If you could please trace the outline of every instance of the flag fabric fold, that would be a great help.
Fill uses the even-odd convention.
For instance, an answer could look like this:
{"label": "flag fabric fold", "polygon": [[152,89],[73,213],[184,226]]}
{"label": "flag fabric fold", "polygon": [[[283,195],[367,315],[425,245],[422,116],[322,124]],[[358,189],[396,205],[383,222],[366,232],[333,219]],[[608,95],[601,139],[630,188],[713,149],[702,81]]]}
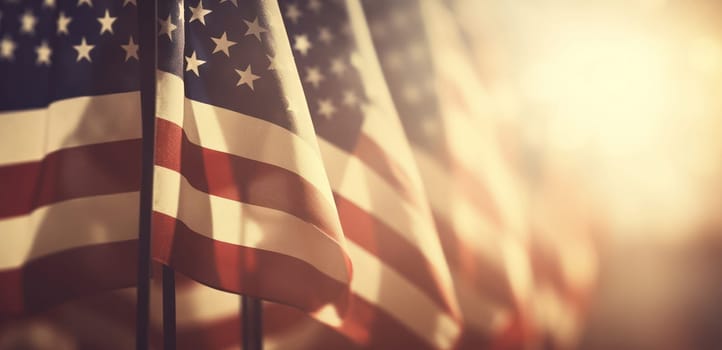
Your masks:
{"label": "flag fabric fold", "polygon": [[484,102],[484,91],[459,40],[457,30],[443,1],[422,1],[410,0],[390,2],[367,0],[364,4],[375,45],[396,106],[409,139],[422,176],[436,224],[451,271],[463,318],[463,328],[459,348],[499,347],[503,348],[521,346],[528,326],[525,315],[520,315],[519,298],[529,285],[530,276],[525,244],[527,229],[525,199],[520,183],[503,160],[489,120],[491,110]]}
{"label": "flag fabric fold", "polygon": [[178,271],[213,287],[263,298],[313,310],[343,294],[350,279],[350,263],[344,249],[344,238],[295,69],[276,3],[272,1],[227,2],[219,4],[160,1],[159,6],[157,129],[153,216],[153,257]]}

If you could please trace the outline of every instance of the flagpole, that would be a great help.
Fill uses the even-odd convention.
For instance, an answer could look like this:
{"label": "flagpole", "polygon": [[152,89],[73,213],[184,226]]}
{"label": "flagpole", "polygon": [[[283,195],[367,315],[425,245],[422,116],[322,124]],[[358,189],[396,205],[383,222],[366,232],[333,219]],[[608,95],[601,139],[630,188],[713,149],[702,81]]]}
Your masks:
{"label": "flagpole", "polygon": [[137,2],[140,69],[141,118],[142,122],[142,166],[140,200],[138,248],[136,322],[136,350],[147,350],[149,343],[149,327],[151,260],[151,221],[155,136],[156,66],[157,60],[156,43],[157,37],[156,32],[157,0],[140,0]]}
{"label": "flagpole", "polygon": [[263,347],[262,311],[262,299],[248,296],[246,295],[241,295],[242,308],[241,312],[242,316],[241,326],[242,324],[241,334],[243,350],[261,350]]}

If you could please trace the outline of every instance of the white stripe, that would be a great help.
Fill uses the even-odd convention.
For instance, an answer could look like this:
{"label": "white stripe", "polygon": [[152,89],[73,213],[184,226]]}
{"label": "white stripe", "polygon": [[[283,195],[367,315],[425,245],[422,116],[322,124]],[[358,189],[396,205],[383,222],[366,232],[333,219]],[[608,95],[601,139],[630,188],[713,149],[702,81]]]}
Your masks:
{"label": "white stripe", "polygon": [[[503,228],[507,233],[522,235],[528,233],[527,205],[521,191],[520,181],[509,168],[502,155],[495,131],[493,106],[483,85],[473,68],[473,64],[464,53],[464,45],[460,37],[449,24],[454,24],[453,14],[438,1],[427,1],[420,4],[426,31],[432,47],[436,48],[432,53],[432,60],[439,76],[437,88],[446,139],[452,157],[483,184],[489,185],[487,189],[498,211]],[[448,96],[450,92],[457,92],[460,96]],[[463,100],[462,104],[458,103],[459,99]]]}
{"label": "white stripe", "polygon": [[413,246],[417,247],[425,257],[437,270],[442,285],[445,289],[452,284],[447,265],[430,212],[425,211],[426,207],[414,206],[398,193],[397,189],[390,185],[382,178],[357,158],[352,156],[326,141],[320,139],[319,143],[333,190],[390,227]]}
{"label": "white stripe", "polygon": [[384,264],[374,256],[355,244],[348,244],[348,252],[354,267],[354,277],[351,284],[352,291],[370,303],[377,305],[402,323],[420,338],[438,348],[447,349],[451,347],[458,337],[460,330],[457,322],[441,309],[424,293],[401,276]]}
{"label": "white stripe", "polygon": [[192,187],[180,173],[160,166],[155,166],[154,210],[180,220],[194,231],[215,240],[242,246],[267,250],[294,257],[307,262],[334,279],[344,282],[349,280],[340,244],[311,224],[283,211],[244,203],[204,193]]}
{"label": "white stripe", "polygon": [[47,154],[65,148],[107,142],[141,138],[140,100],[138,91],[106,95],[79,97],[56,101],[46,108],[0,113],[0,138],[5,146],[0,148],[0,165],[41,160]]}
{"label": "white stripe", "polygon": [[349,19],[360,58],[352,62],[363,75],[361,81],[369,102],[362,105],[364,117],[362,131],[368,138],[372,140],[388,155],[392,155],[394,161],[404,172],[407,177],[412,183],[407,185],[419,193],[423,193],[421,181],[414,163],[410,147],[383,75],[368,28],[368,24],[359,1],[347,0],[346,5],[348,9]]}
{"label": "white stripe", "polygon": [[453,177],[437,162],[423,151],[415,150],[415,156],[429,197],[432,210],[443,218],[453,229],[458,238],[464,242],[466,247],[476,254],[484,257],[494,264],[502,264],[502,258],[500,248],[500,238],[504,235],[498,228],[491,224],[488,219],[484,217],[484,213],[477,209],[468,199],[468,195],[461,189],[453,184]]}
{"label": "white stripe", "polygon": [[39,208],[29,214],[0,220],[0,269],[16,268],[31,259],[73,248],[90,245],[136,239],[138,226],[138,192],[87,197],[69,200]]}
{"label": "white stripe", "polygon": [[410,182],[405,184],[410,189],[419,197],[420,203],[427,203],[426,197],[420,175],[414,160],[411,148],[395,113],[395,111],[385,112],[372,106],[366,106],[362,109],[364,110],[363,134],[375,143],[401,170],[405,176],[403,179]]}
{"label": "white stripe", "polygon": [[185,101],[183,111],[179,104],[164,100],[159,100],[158,117],[182,127],[191,142],[205,148],[271,164],[294,172],[313,184],[332,206],[334,203],[319,154],[314,145],[284,128],[251,116],[182,97],[183,81],[178,77],[169,73],[159,72],[158,76],[164,90],[169,95],[181,95],[179,101]]}

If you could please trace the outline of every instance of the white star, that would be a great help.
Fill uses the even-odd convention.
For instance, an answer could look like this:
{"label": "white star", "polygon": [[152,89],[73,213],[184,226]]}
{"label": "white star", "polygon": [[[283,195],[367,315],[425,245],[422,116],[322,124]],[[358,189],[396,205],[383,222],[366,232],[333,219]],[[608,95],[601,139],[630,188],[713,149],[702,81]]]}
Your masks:
{"label": "white star", "polygon": [[191,71],[196,74],[195,75],[199,77],[199,66],[200,66],[207,62],[202,60],[197,59],[196,53],[194,50],[191,56],[187,56],[185,57],[186,63],[186,67],[185,71]]}
{"label": "white star", "polygon": [[411,104],[415,104],[419,102],[421,98],[421,94],[417,86],[413,84],[406,84],[402,89],[402,94],[407,103]]}
{"label": "white star", "polygon": [[123,7],[127,6],[129,4],[133,4],[131,5],[137,6],[136,0],[124,0],[123,5]]}
{"label": "white star", "polygon": [[84,4],[88,5],[89,7],[93,7],[92,0],[78,0],[77,6],[79,7]]}
{"label": "white star", "polygon": [[76,62],[80,62],[82,59],[86,59],[88,62],[92,62],[90,55],[90,51],[94,48],[94,45],[88,45],[86,41],[85,37],[82,37],[80,45],[75,45],[73,46],[76,51],[77,51],[77,55]]}
{"label": "white star", "polygon": [[51,8],[55,7],[56,3],[55,0],[44,0],[43,5],[43,7]]}
{"label": "white star", "polygon": [[258,79],[261,78],[253,73],[250,65],[248,65],[245,70],[234,69],[239,76],[240,77],[238,82],[237,82],[236,86],[240,86],[244,84],[248,85],[252,91],[253,90],[254,90],[253,82]]}
{"label": "white star", "polygon": [[300,17],[302,17],[302,14],[298,8],[296,4],[291,4],[287,6],[287,9],[284,15],[295,24],[297,23]]}
{"label": "white star", "polygon": [[106,9],[104,17],[99,18],[97,19],[98,21],[101,25],[100,33],[101,35],[106,32],[108,32],[112,34],[114,33],[112,27],[113,23],[117,20],[117,17],[111,17],[109,13],[109,10]]}
{"label": "white star", "polygon": [[238,7],[237,0],[221,0],[220,3],[224,3],[229,1],[236,7]]}
{"label": "white star", "polygon": [[318,102],[319,106],[318,111],[319,115],[323,116],[327,119],[330,119],[332,117],[336,110],[330,99],[322,99]]}
{"label": "white star", "polygon": [[27,10],[20,18],[21,25],[20,32],[28,34],[34,34],[35,28],[36,22],[37,24],[37,19],[30,10]]}
{"label": "white star", "polygon": [[46,41],[43,41],[41,45],[35,48],[35,49],[37,56],[36,64],[39,65],[50,65],[51,62],[50,57],[52,53],[52,50],[48,45]]}
{"label": "white star", "polygon": [[236,45],[237,43],[233,41],[227,40],[227,35],[225,31],[221,36],[217,38],[211,37],[216,46],[214,49],[212,53],[221,52],[221,51],[225,53],[227,57],[230,57],[229,48],[232,46]]}
{"label": "white star", "polygon": [[57,21],[57,33],[58,35],[63,34],[69,35],[68,26],[73,18],[65,16],[64,12],[60,12]]}
{"label": "white star", "polygon": [[346,70],[347,66],[346,65],[341,58],[334,58],[336,59],[332,59],[331,64],[330,70],[336,75],[340,77],[341,76],[343,75]]}
{"label": "white star", "polygon": [[306,35],[295,35],[294,38],[295,43],[294,44],[293,48],[297,50],[304,56],[305,56],[312,47],[312,46]]}
{"label": "white star", "polygon": [[11,39],[7,36],[6,36],[1,40],[0,41],[0,58],[8,60],[13,60],[14,58],[14,52],[16,48],[16,43]]}
{"label": "white star", "polygon": [[321,27],[319,30],[319,40],[327,45],[330,44],[334,37],[330,30],[329,29],[325,27]]}
{"label": "white star", "polygon": [[314,88],[318,88],[320,84],[321,81],[325,79],[323,75],[321,73],[319,68],[317,67],[309,67],[311,68],[307,68],[306,76],[304,80],[310,84],[314,86]]}
{"label": "white star", "polygon": [[318,0],[310,0],[308,4],[308,8],[312,10],[313,12],[318,13],[321,11],[322,5],[320,1]]}
{"label": "white star", "polygon": [[356,95],[352,90],[344,91],[343,104],[349,107],[352,107],[358,104],[358,98]]}
{"label": "white star", "polygon": [[276,70],[275,59],[276,58],[269,55],[266,55],[269,61],[269,65],[267,68],[267,70]]}
{"label": "white star", "polygon": [[243,20],[248,27],[248,29],[245,34],[246,36],[250,35],[254,35],[260,42],[261,38],[261,33],[266,32],[268,31],[258,23],[258,17],[256,17],[252,22],[250,21],[246,21],[244,18]]}
{"label": "white star", "polygon": [[343,60],[339,58],[335,58],[331,60],[331,72],[337,76],[340,77],[346,72],[346,63],[343,63]]}
{"label": "white star", "polygon": [[130,36],[128,44],[124,45],[121,45],[121,46],[125,52],[125,61],[127,62],[130,58],[134,58],[139,61],[138,51],[139,47],[134,41],[134,37]]}
{"label": "white star", "polygon": [[189,8],[191,12],[191,17],[189,21],[189,23],[191,23],[196,20],[197,20],[204,25],[206,24],[205,21],[205,16],[211,13],[212,11],[213,10],[208,10],[203,8],[202,1],[199,0],[199,1],[196,7],[189,6]]}
{"label": "white star", "polygon": [[426,54],[424,46],[420,43],[414,43],[410,45],[409,45],[407,49],[407,54],[410,58],[410,59],[416,63],[422,63],[426,57]]}
{"label": "white star", "polygon": [[159,36],[166,35],[167,35],[170,41],[172,41],[172,32],[177,29],[176,25],[172,23],[171,19],[171,15],[169,13],[166,20],[162,20],[160,19],[158,20],[161,26],[161,28],[159,32]]}

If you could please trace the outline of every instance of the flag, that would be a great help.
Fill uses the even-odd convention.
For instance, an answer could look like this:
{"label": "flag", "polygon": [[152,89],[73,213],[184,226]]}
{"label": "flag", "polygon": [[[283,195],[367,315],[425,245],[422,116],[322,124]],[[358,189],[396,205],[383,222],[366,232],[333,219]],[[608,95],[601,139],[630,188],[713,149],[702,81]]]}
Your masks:
{"label": "flag", "polygon": [[199,0],[186,2],[159,1],[157,129],[153,213],[153,253],[155,259],[190,277],[216,288],[314,310],[342,295],[349,285],[351,265],[344,247],[344,236],[296,71],[277,5],[274,1],[223,1],[219,3]]}
{"label": "flag", "polygon": [[358,345],[368,348],[450,348],[455,342],[459,332],[458,322],[459,312],[454,295],[453,284],[412,154],[380,69],[360,2],[355,0],[334,2],[281,0],[280,6],[319,141],[321,151],[347,241],[355,275],[351,285],[351,298],[348,311],[337,320],[322,312],[314,314],[315,318]]}
{"label": "flag", "polygon": [[[159,6],[157,130],[153,211],[153,258],[212,287],[260,297],[312,310],[345,294],[350,277],[350,263],[344,249],[343,233],[278,10],[275,2],[214,2],[212,11],[200,1],[185,7],[182,2],[160,1]],[[138,194],[140,187],[140,121],[138,64],[143,51],[137,45],[137,10],[133,1],[116,2],[85,0],[77,2],[4,2],[2,10],[2,123],[3,148],[0,172],[0,223],[4,234],[0,269],[1,317],[45,308],[74,296],[134,285],[137,260]]]}
{"label": "flag", "polygon": [[459,40],[455,25],[443,2],[406,0],[390,2],[367,0],[364,4],[375,45],[396,106],[409,139],[427,191],[431,208],[450,267],[463,317],[463,328],[459,348],[512,347],[524,345],[528,326],[518,301],[521,294],[528,290],[530,275],[528,258],[524,238],[527,232],[523,192],[518,180],[505,163],[489,122],[489,107],[484,104],[484,90]]}
{"label": "flag", "polygon": [[[487,118],[497,144],[502,148],[499,162],[521,185],[521,193],[527,198],[526,233],[523,238],[529,269],[526,291],[518,294],[518,309],[525,310],[526,344],[541,344],[553,348],[576,348],[586,322],[589,301],[596,286],[599,243],[595,241],[592,232],[599,229],[600,221],[592,209],[593,198],[584,188],[580,167],[565,156],[554,154],[553,147],[546,145],[534,117],[526,114],[516,116],[507,109],[504,118],[498,112]],[[444,27],[457,29],[457,47],[464,45],[467,62],[474,60],[477,73],[469,71],[467,76],[476,76],[491,89],[490,94],[507,95],[504,99],[497,97],[506,106],[509,93],[504,91],[515,74],[515,68],[505,66],[511,59],[505,57],[505,44],[489,35],[495,32],[490,26],[500,10],[493,5],[464,0],[447,1],[448,10],[443,11],[449,24]],[[483,21],[471,14],[485,13]]]}
{"label": "flag", "polygon": [[135,285],[136,276],[138,212],[141,167],[140,106],[138,79],[137,11],[133,1],[118,2],[85,0],[77,2],[63,1],[3,1],[0,7],[0,143],[0,233],[0,319],[23,313],[41,310],[70,298],[104,289],[111,289]]}
{"label": "flag", "polygon": [[[453,347],[460,333],[458,308],[451,278],[415,162],[378,64],[360,3],[354,0],[333,2],[303,1],[280,1],[280,8],[295,61],[294,67],[298,70],[323,159],[346,240],[346,244],[354,270],[347,306],[343,311],[330,304],[315,312],[305,314],[288,307],[272,303],[264,303],[264,348],[322,349],[355,348],[391,349],[447,349]],[[179,345],[189,348],[220,349],[237,346],[240,342],[239,302],[237,296],[217,292],[195,284],[178,286]]]}

